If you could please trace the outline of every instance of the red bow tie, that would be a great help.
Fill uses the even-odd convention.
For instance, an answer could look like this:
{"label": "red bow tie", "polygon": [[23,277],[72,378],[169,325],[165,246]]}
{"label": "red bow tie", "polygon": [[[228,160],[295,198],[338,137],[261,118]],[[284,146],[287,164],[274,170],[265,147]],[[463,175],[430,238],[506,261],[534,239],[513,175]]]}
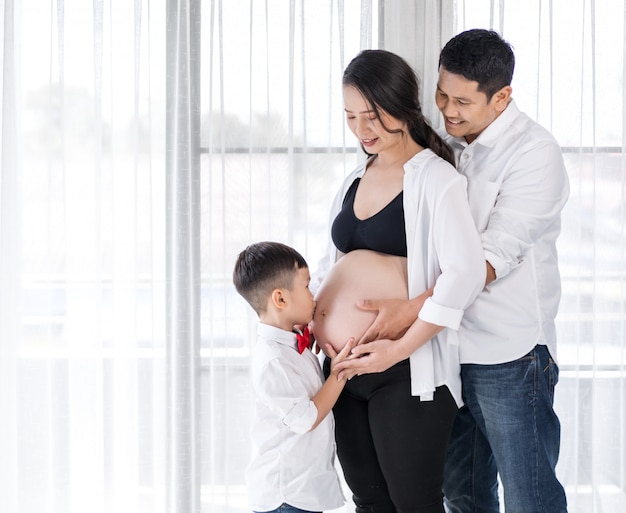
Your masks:
{"label": "red bow tie", "polygon": [[304,329],[302,334],[296,333],[298,348],[299,353],[302,354],[306,348],[310,347],[310,343],[309,330],[308,326],[304,328]]}

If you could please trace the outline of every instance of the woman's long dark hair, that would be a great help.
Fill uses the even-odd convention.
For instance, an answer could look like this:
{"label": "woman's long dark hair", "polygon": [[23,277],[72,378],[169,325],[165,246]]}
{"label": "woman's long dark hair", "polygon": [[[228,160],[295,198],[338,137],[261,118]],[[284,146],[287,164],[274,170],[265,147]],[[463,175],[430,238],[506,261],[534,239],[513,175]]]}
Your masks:
{"label": "woman's long dark hair", "polygon": [[[343,84],[355,87],[372,107],[382,124],[379,109],[384,111],[394,118],[407,123],[410,135],[416,143],[425,148],[429,148],[439,156],[455,166],[454,154],[451,149],[433,129],[427,119],[423,116],[419,99],[419,90],[418,79],[414,70],[403,58],[391,52],[383,50],[363,50],[352,60],[344,71]],[[389,130],[383,123],[383,128],[392,134],[401,130]]]}

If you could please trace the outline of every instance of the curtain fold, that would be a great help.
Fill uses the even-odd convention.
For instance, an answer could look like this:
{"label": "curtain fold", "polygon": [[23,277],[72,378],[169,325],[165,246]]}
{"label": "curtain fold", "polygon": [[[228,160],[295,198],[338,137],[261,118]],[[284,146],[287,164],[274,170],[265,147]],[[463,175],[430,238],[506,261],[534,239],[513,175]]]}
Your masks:
{"label": "curtain fold", "polygon": [[167,376],[167,513],[200,512],[200,405],[199,389],[200,347],[200,200],[199,147],[200,139],[199,116],[200,80],[199,69],[200,2],[192,0],[169,0],[167,6],[167,103],[166,148],[166,185],[167,231],[166,246],[167,270],[166,274],[167,316],[166,368]]}
{"label": "curtain fold", "polygon": [[0,191],[0,412],[0,492],[3,496],[2,509],[12,513],[97,511],[163,511],[165,482],[165,215],[164,100],[165,8],[159,2],[11,0],[2,4],[3,39],[0,66],[2,104]]}
{"label": "curtain fold", "polygon": [[383,26],[384,36],[383,48],[390,51],[397,53],[407,60],[415,69],[420,80],[420,99],[425,117],[430,120],[434,127],[439,127],[441,117],[433,100],[437,83],[439,51],[443,46],[454,34],[455,21],[455,0],[441,0],[437,2],[416,2],[409,0],[396,0],[391,2],[384,2],[384,22]]}
{"label": "curtain fold", "polygon": [[17,420],[17,379],[16,352],[18,348],[20,308],[17,299],[21,297],[19,286],[20,264],[20,248],[19,239],[20,211],[18,204],[20,182],[17,164],[19,137],[16,100],[17,94],[16,72],[19,59],[19,46],[16,42],[16,22],[19,18],[13,0],[6,0],[3,4],[4,9],[0,14],[4,36],[0,46],[2,59],[0,63],[0,86],[2,121],[0,127],[0,338],[0,412],[5,421],[0,424],[0,492],[6,500],[6,507],[14,511],[18,505],[17,487],[18,450],[15,443],[19,428]]}

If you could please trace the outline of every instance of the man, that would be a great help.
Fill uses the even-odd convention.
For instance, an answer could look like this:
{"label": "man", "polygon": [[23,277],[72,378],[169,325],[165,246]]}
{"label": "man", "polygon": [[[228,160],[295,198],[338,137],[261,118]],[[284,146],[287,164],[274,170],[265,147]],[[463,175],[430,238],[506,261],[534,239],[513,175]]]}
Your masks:
{"label": "man", "polygon": [[[553,408],[554,387],[557,381],[555,319],[560,298],[560,280],[555,242],[560,231],[560,214],[569,194],[569,184],[559,145],[547,131],[520,111],[510,95],[515,56],[509,44],[493,31],[477,29],[460,33],[446,44],[440,55],[436,102],[445,120],[446,141],[455,152],[458,171],[467,177],[470,207],[482,240],[487,270],[486,287],[465,313],[459,333],[464,403],[457,416],[449,446],[444,489],[446,505],[451,513],[499,512],[497,476],[502,480],[506,512],[520,513],[566,513],[565,491],[554,473],[560,446],[560,424]],[[363,301],[362,308],[378,311],[377,319],[359,343],[385,338],[398,338],[412,322],[424,298],[419,296],[408,302]],[[353,362],[351,373],[371,372],[376,355]],[[368,349],[361,347],[357,353],[366,354]]]}
{"label": "man", "polygon": [[559,145],[549,133],[520,111],[511,97],[514,56],[510,45],[494,31],[476,29],[461,33],[447,43],[440,55],[436,103],[444,118],[447,141],[455,152],[458,170],[468,178],[468,195],[474,219],[482,238],[487,268],[487,287],[466,311],[460,346],[465,405],[459,412],[450,442],[444,491],[448,508],[454,513],[471,511],[498,512],[497,472],[502,480],[506,510],[522,513],[566,513],[565,493],[555,474],[560,444],[560,423],[553,409],[554,387],[558,378],[555,319],[560,298],[560,282],[555,241],[560,231],[560,213],[569,195],[569,185]]}

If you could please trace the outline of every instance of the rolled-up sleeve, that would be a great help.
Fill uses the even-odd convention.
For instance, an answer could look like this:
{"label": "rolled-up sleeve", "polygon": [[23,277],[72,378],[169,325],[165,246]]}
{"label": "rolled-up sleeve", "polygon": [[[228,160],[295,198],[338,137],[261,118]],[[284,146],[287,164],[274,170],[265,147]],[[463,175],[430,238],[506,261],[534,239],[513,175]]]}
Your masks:
{"label": "rolled-up sleeve", "polygon": [[463,316],[464,310],[456,308],[452,308],[440,305],[434,302],[432,298],[428,298],[422,307],[419,314],[419,318],[427,322],[441,326],[445,326],[454,329],[458,329]]}
{"label": "rolled-up sleeve", "polygon": [[295,432],[300,434],[308,432],[314,424],[318,415],[318,410],[312,401],[307,398],[298,400],[293,406],[283,417],[283,423],[290,429]]}
{"label": "rolled-up sleeve", "polygon": [[548,140],[532,148],[525,148],[516,155],[515,160],[503,180],[497,199],[490,213],[487,225],[481,236],[486,260],[492,265],[496,273],[496,280],[505,277],[522,262],[529,249],[533,247],[558,216],[569,196],[569,186],[560,148],[553,142]]}
{"label": "rolled-up sleeve", "polygon": [[284,425],[292,431],[302,434],[308,432],[312,427],[317,419],[318,413],[316,406],[310,398],[311,391],[307,390],[302,381],[297,376],[298,370],[289,366],[287,362],[274,359],[269,361],[257,375],[255,385],[259,400],[267,405],[282,421]]}
{"label": "rolled-up sleeve", "polygon": [[438,193],[430,195],[436,199],[432,206],[430,227],[422,241],[423,245],[427,249],[428,285],[434,284],[433,295],[425,303],[418,316],[424,321],[458,330],[465,309],[472,303],[484,286],[485,280],[485,267],[484,254],[479,236],[470,213],[466,190],[466,180],[460,175],[454,175],[452,179],[438,184]]}

